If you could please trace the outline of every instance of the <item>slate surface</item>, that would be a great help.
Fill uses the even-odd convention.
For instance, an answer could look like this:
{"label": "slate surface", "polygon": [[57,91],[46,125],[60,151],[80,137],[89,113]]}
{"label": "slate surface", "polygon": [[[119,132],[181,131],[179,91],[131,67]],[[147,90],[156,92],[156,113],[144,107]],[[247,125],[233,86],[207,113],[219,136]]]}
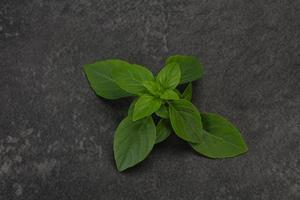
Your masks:
{"label": "slate surface", "polygon": [[[0,200],[19,199],[60,200],[119,199],[170,199],[174,200],[185,199],[244,199],[300,199],[300,31],[300,0],[278,1],[194,0],[142,1],[120,0],[72,0],[68,1],[32,0],[1,0],[0,5],[0,191]],[[193,102],[202,111],[216,112],[227,117],[240,128],[250,149],[246,155],[232,159],[212,160],[199,156],[186,144],[174,136],[156,147],[149,158],[140,165],[124,173],[117,173],[113,159],[112,144],[114,131],[117,125],[125,115],[129,100],[111,102],[96,97],[90,88],[82,70],[83,64],[107,58],[119,58],[144,65],[156,73],[161,68],[166,57],[175,53],[194,55],[201,58],[205,66],[205,77],[195,84]]]}

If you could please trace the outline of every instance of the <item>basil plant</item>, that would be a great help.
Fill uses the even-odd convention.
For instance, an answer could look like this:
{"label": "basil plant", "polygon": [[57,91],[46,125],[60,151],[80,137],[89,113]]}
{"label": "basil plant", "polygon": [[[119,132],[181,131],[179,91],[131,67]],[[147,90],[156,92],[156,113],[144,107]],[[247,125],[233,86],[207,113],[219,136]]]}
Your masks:
{"label": "basil plant", "polygon": [[[169,57],[166,61],[165,65],[156,76],[146,68],[140,65],[132,64],[122,60],[105,60],[85,65],[84,70],[91,87],[99,97],[113,100],[133,96],[134,99],[129,108],[127,116],[123,119],[115,131],[113,149],[117,168],[120,172],[141,162],[148,156],[155,145],[167,139],[171,133],[175,133],[178,137],[187,142],[194,150],[200,154],[210,158],[222,158],[233,157],[245,153],[248,149],[242,137],[240,132],[233,124],[223,117],[217,114],[211,113],[202,113],[191,103],[192,95],[192,82],[202,77],[203,73],[203,67],[201,63],[197,58],[191,56],[177,55]],[[182,94],[176,87],[184,83],[186,87]],[[154,121],[153,115],[157,116]]]}

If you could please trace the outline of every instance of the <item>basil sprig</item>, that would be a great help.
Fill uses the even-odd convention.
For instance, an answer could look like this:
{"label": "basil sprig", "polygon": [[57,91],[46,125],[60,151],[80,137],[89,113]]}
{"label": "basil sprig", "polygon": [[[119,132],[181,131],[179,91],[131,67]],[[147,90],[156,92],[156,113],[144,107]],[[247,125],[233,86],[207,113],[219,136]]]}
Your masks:
{"label": "basil sprig", "polygon": [[[156,77],[146,68],[136,64],[131,64],[125,61],[119,60],[109,60],[99,61],[92,64],[85,64],[84,70],[90,85],[97,95],[107,99],[117,99],[131,96],[135,97],[128,111],[128,115],[121,122],[117,128],[115,133],[113,146],[115,159],[118,171],[122,171],[137,164],[146,158],[154,147],[154,145],[163,141],[173,132],[180,138],[188,142],[193,149],[200,154],[210,158],[222,158],[233,157],[245,153],[248,149],[242,137],[240,132],[235,126],[222,116],[211,113],[200,113],[196,107],[191,103],[192,95],[192,84],[191,82],[201,78],[203,74],[203,66],[197,58],[191,56],[175,55],[167,58],[165,67],[163,67]],[[182,94],[176,89],[178,85],[188,83]],[[159,119],[156,125],[153,119],[152,115],[156,115]]]}

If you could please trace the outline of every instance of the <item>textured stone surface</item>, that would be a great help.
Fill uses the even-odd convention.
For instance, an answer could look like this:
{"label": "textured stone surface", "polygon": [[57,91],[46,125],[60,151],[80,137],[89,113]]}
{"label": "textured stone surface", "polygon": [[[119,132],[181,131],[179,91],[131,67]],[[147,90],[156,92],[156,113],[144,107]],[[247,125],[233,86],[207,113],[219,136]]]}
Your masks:
{"label": "textured stone surface", "polygon": [[[199,0],[138,1],[126,0],[68,0],[57,1],[43,0],[0,0],[0,191],[0,200],[19,199],[59,199],[63,200],[116,199],[226,199],[300,199],[300,10],[300,0],[273,1]],[[138,166],[124,173],[117,173],[113,159],[112,144],[114,131],[117,125],[125,115],[129,100],[111,102],[96,97],[90,88],[82,71],[83,64],[107,58],[119,58],[145,65],[155,73],[160,69],[166,57],[175,53],[194,55],[202,59],[205,66],[205,77],[195,84],[193,101],[200,110],[220,113],[235,123],[241,130],[250,149],[246,155],[232,159],[212,160],[199,156],[186,144],[174,136],[156,146],[149,158]]]}

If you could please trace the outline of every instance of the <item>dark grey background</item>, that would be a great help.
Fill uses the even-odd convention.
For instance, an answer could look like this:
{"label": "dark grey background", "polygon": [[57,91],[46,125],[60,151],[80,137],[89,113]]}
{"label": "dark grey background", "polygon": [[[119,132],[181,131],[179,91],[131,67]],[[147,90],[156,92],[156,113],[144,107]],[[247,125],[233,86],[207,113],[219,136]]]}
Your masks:
{"label": "dark grey background", "polygon": [[[113,0],[33,0],[23,1],[1,0],[0,9],[0,200],[19,199],[72,199],[76,200],[103,199],[202,199],[300,199],[300,82],[300,0],[281,1],[187,0],[149,1]],[[211,160],[198,155],[186,144],[174,136],[156,147],[146,161],[124,173],[117,173],[113,158],[112,146],[114,130],[126,113],[129,99],[112,102],[96,97],[87,82],[82,70],[83,64],[109,58],[118,58],[141,64],[156,72],[161,68],[166,57],[175,53],[199,56],[205,66],[205,77],[194,85],[193,103],[202,111],[216,112],[227,117],[240,128],[249,147],[248,154],[233,159]]]}

